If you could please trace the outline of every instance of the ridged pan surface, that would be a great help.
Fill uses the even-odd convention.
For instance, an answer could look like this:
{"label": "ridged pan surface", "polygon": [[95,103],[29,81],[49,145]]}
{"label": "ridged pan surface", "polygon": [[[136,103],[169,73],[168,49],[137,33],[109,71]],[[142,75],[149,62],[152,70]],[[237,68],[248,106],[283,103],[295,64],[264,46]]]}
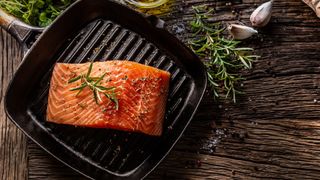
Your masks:
{"label": "ridged pan surface", "polygon": [[[140,15],[114,2],[99,0],[93,2],[89,0],[84,0],[75,4],[66,12],[44,33],[26,56],[9,87],[6,98],[6,108],[9,116],[29,137],[51,154],[69,166],[88,177],[97,179],[114,178],[143,178],[158,164],[169,151],[181,135],[192,117],[202,97],[206,84],[206,77],[202,66],[198,59],[185,47],[165,31],[154,27],[153,23]],[[162,69],[171,73],[170,90],[164,124],[164,131],[162,137],[154,137],[136,133],[131,133],[108,129],[102,129],[86,128],[55,124],[46,122],[46,110],[50,78],[55,62],[76,63],[83,63],[89,60],[104,61],[113,59],[130,60]]]}

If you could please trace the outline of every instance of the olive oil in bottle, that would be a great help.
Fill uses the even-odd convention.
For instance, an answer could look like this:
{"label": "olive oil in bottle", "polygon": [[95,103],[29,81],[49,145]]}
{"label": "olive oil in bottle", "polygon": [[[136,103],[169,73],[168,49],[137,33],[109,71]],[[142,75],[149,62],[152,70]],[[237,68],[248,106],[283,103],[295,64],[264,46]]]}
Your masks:
{"label": "olive oil in bottle", "polygon": [[138,11],[146,14],[159,15],[168,13],[170,11],[170,7],[172,3],[173,0],[123,0],[128,4],[132,6],[132,7]]}

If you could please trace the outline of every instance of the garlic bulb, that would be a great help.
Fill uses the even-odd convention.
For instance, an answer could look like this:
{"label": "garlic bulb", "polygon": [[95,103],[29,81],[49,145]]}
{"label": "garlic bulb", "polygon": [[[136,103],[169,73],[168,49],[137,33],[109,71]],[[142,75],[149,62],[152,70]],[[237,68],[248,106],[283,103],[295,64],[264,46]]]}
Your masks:
{"label": "garlic bulb", "polygon": [[316,13],[319,18],[320,18],[320,1],[318,0],[303,0],[303,2],[304,2],[312,8]]}
{"label": "garlic bulb", "polygon": [[273,0],[266,2],[261,5],[254,11],[253,12],[250,17],[250,20],[252,24],[252,26],[257,27],[263,27],[267,25],[270,20],[272,14],[272,10]]}
{"label": "garlic bulb", "polygon": [[241,40],[246,39],[252,36],[253,35],[258,33],[259,32],[254,29],[250,27],[242,25],[232,24],[230,25],[229,25],[227,29],[228,29],[229,33],[233,36],[234,39]]}

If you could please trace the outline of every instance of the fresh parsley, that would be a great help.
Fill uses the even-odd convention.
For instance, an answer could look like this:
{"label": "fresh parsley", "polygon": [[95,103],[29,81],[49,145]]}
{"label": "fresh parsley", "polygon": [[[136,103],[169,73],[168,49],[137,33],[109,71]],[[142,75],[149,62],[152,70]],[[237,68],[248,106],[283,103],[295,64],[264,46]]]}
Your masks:
{"label": "fresh parsley", "polygon": [[73,2],[76,0],[0,0],[0,7],[9,13],[27,23],[36,26],[44,27],[48,25],[68,6]]}

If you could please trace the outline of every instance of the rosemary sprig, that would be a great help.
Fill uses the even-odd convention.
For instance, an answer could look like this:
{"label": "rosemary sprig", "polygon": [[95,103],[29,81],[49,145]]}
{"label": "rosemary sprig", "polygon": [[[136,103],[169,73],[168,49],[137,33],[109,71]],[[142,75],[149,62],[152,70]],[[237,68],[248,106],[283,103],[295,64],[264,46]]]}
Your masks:
{"label": "rosemary sprig", "polygon": [[101,85],[101,81],[102,81],[106,74],[106,73],[99,77],[90,77],[90,75],[92,71],[93,66],[93,62],[91,62],[87,72],[86,75],[80,75],[69,80],[68,83],[73,83],[80,80],[82,83],[80,86],[70,89],[70,91],[78,91],[76,95],[76,96],[79,95],[87,86],[93,92],[93,96],[96,103],[99,104],[99,102],[102,102],[102,99],[100,94],[102,94],[112,101],[115,105],[115,109],[118,110],[119,106],[118,99],[117,99],[115,91],[117,89],[114,87],[105,87]]}
{"label": "rosemary sprig", "polygon": [[208,77],[208,81],[215,97],[217,99],[221,96],[227,98],[231,96],[234,103],[236,102],[236,95],[242,92],[237,90],[237,86],[241,80],[245,79],[238,73],[242,69],[250,69],[252,66],[252,62],[259,56],[252,55],[248,53],[254,50],[251,48],[238,48],[240,41],[226,39],[223,34],[226,28],[222,27],[221,23],[213,23],[209,21],[213,14],[214,10],[212,9],[207,10],[204,6],[200,6],[193,7],[195,14],[194,20],[190,23],[192,35],[189,45],[196,54],[201,58],[202,58],[207,70]]}

